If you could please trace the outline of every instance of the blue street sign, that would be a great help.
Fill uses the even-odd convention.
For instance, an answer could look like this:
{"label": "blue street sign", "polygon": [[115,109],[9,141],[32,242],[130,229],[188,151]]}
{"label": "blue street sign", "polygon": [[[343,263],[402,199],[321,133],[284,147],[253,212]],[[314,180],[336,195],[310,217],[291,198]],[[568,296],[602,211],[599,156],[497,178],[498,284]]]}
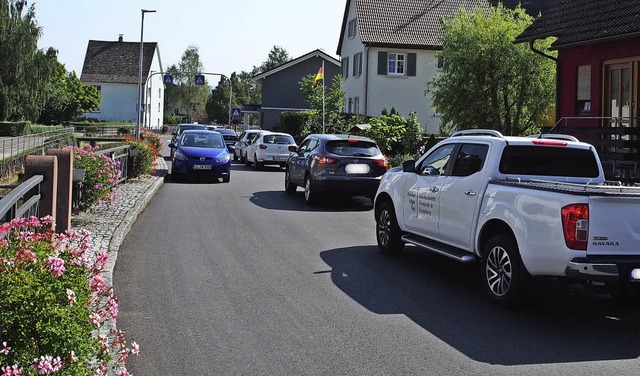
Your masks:
{"label": "blue street sign", "polygon": [[173,76],[170,74],[165,74],[163,77],[163,83],[166,84],[173,84]]}
{"label": "blue street sign", "polygon": [[231,115],[232,117],[237,118],[241,116],[241,113],[240,108],[232,108]]}
{"label": "blue street sign", "polygon": [[195,85],[203,85],[205,84],[205,80],[204,75],[195,75]]}

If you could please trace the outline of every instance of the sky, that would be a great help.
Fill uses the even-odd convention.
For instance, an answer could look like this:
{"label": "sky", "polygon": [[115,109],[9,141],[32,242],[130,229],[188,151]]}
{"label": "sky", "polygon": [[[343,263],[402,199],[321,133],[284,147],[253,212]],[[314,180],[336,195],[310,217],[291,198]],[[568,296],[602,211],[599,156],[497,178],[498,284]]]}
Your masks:
{"label": "sky", "polygon": [[325,0],[318,2],[307,0],[64,0],[37,0],[28,2],[35,5],[36,19],[43,32],[37,47],[44,49],[52,47],[58,50],[58,60],[70,71],[74,71],[80,76],[89,40],[117,41],[119,34],[124,34],[124,41],[139,42],[141,27],[141,9],[156,10],[156,13],[146,13],[144,17],[144,42],[158,42],[163,69],[179,62],[185,50],[190,46],[197,46],[205,72],[221,73],[227,76],[234,72],[249,71],[267,60],[269,51],[276,45],[287,51],[292,59],[317,49],[337,58],[336,52],[346,0]]}

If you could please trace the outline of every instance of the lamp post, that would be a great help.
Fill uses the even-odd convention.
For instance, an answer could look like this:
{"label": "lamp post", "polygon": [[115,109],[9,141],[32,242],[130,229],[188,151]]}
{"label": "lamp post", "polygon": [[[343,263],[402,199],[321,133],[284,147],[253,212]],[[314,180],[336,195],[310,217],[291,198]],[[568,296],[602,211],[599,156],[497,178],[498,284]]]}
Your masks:
{"label": "lamp post", "polygon": [[157,10],[149,10],[141,9],[141,16],[142,14],[141,23],[141,29],[140,48],[139,63],[138,86],[138,100],[136,113],[137,117],[136,128],[136,138],[140,138],[140,123],[142,103],[143,91],[142,81],[143,61],[143,39],[144,21],[144,17],[145,13],[155,13]]}

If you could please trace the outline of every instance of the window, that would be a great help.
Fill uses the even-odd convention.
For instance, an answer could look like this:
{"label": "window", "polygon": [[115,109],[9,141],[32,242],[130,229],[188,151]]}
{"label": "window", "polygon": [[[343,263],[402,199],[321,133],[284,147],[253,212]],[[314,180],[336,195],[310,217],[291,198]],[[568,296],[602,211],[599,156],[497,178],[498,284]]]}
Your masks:
{"label": "window", "polygon": [[488,152],[488,145],[472,144],[463,144],[456,157],[454,168],[453,166],[452,176],[456,176],[463,177],[472,175],[481,170]]}
{"label": "window", "polygon": [[594,153],[588,149],[582,149],[563,147],[533,146],[510,145],[505,147],[500,161],[499,168],[501,174],[549,176],[577,177],[584,178],[594,178],[599,175],[598,162]]}
{"label": "window", "polygon": [[161,110],[161,105],[162,104],[158,103],[158,112],[162,111]]}
{"label": "window", "polygon": [[577,68],[577,115],[590,115],[591,105],[590,95],[591,93],[591,65],[584,65]]}
{"label": "window", "polygon": [[416,76],[417,72],[417,53],[402,53],[382,51],[378,51],[378,57],[377,61],[378,65],[377,70],[377,75],[398,76],[407,76],[409,77]]}
{"label": "window", "polygon": [[344,78],[345,78],[349,77],[349,59],[350,58],[346,57],[342,59],[342,73]]}
{"label": "window", "polygon": [[360,76],[362,72],[362,52],[359,52],[354,55],[353,68],[353,76],[356,77]]}
{"label": "window", "polygon": [[357,22],[355,18],[348,22],[348,38],[350,39],[355,37],[356,32]]}
{"label": "window", "polygon": [[161,98],[161,90],[159,87],[158,92],[158,98]]}
{"label": "window", "polygon": [[406,55],[399,53],[388,53],[388,74],[393,75],[404,75],[405,71]]}
{"label": "window", "polygon": [[449,159],[453,150],[456,145],[454,144],[448,144],[438,148],[428,155],[420,164],[416,166],[416,173],[423,175],[444,175],[447,169]]}
{"label": "window", "polygon": [[347,113],[352,113],[352,106],[353,102],[352,98],[349,98],[348,102],[348,106]]}
{"label": "window", "polygon": [[442,69],[444,66],[444,58],[440,57],[438,57],[437,60],[437,67],[438,69]]}
{"label": "window", "polygon": [[354,100],[354,112],[355,114],[359,114],[360,113],[359,108],[359,97],[355,97]]}

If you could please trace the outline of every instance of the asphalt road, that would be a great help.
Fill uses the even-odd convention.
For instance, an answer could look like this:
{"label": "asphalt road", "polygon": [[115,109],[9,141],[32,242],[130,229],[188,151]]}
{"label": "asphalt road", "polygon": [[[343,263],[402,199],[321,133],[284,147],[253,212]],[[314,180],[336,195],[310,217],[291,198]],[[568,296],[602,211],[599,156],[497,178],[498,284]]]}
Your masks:
{"label": "asphalt road", "polygon": [[478,270],[408,246],[401,257],[383,256],[375,245],[373,212],[366,199],[345,199],[310,208],[304,204],[301,189],[292,197],[284,193],[284,171],[275,167],[257,172],[236,164],[229,184],[202,182],[166,182],[137,221],[121,246],[114,274],[115,291],[121,301],[118,327],[141,346],[141,356],[129,358],[128,369],[135,375],[611,375],[638,375],[640,371],[640,313],[638,306],[613,304],[609,297],[591,294],[581,289],[552,281],[537,283],[528,305],[516,312],[501,309],[488,302],[479,283]]}

